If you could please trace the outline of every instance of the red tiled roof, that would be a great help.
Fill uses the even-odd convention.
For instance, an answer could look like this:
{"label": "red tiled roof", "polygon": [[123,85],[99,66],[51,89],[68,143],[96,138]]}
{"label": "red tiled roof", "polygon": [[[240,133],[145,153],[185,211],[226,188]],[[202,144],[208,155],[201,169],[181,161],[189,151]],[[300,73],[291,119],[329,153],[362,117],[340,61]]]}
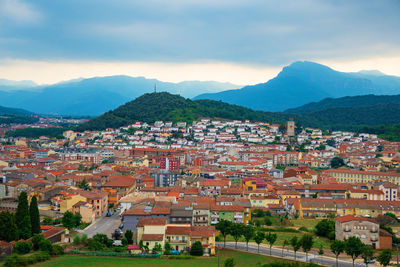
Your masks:
{"label": "red tiled roof", "polygon": [[193,237],[211,237],[215,235],[215,227],[213,226],[191,226],[190,231],[190,236]]}
{"label": "red tiled roof", "polygon": [[346,216],[337,217],[336,220],[340,222],[340,223],[352,221],[369,221],[374,223],[378,223],[376,221],[370,218],[366,218],[366,217],[350,215],[346,215]]}
{"label": "red tiled roof", "polygon": [[142,236],[142,240],[147,241],[162,241],[164,236],[163,234],[143,234]]}
{"label": "red tiled roof", "polygon": [[168,226],[166,230],[166,235],[189,235],[191,229],[189,224],[188,226]]}
{"label": "red tiled roof", "polygon": [[142,227],[146,225],[166,225],[167,223],[167,219],[165,218],[140,218],[137,224],[138,227]]}

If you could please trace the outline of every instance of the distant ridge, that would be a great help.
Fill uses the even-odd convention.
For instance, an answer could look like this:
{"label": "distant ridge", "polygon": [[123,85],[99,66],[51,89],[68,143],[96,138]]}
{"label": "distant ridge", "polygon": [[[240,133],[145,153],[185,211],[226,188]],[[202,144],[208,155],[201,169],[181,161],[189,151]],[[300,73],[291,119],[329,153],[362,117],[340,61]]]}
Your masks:
{"label": "distant ridge", "polygon": [[216,92],[229,89],[238,88],[238,86],[228,83],[222,83],[210,81],[188,81],[177,83],[164,82],[154,79],[149,79],[142,77],[133,77],[120,75],[118,76],[97,77],[85,79],[80,78],[51,85],[44,86],[28,87],[12,85],[12,81],[7,81],[4,86],[0,86],[0,105],[4,105],[27,109],[39,114],[68,115],[72,115],[76,116],[85,115],[97,116],[107,111],[115,108],[129,101],[146,93],[153,92],[155,84],[159,91],[166,91],[176,94],[180,94],[186,97],[193,97],[198,94],[204,92]]}
{"label": "distant ridge", "polygon": [[317,63],[305,61],[299,61],[283,68],[281,72],[274,78],[267,82],[245,87],[235,90],[229,90],[217,93],[211,93],[198,95],[194,99],[203,99],[220,100],[229,103],[248,107],[256,110],[273,111],[282,111],[312,102],[316,102],[326,98],[335,98],[339,97],[371,94],[380,95],[389,95],[400,94],[400,77],[385,75],[376,71],[364,71],[356,73],[347,73],[336,71],[326,66]]}

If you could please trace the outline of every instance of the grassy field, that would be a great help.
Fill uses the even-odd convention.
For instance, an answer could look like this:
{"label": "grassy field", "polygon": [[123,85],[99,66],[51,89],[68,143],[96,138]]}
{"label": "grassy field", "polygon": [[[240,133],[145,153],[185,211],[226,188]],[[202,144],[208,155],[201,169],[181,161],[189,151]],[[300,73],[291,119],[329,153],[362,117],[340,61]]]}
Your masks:
{"label": "grassy field", "polygon": [[314,228],[315,226],[321,219],[293,219],[289,221],[293,224],[294,227],[299,227]]}
{"label": "grassy field", "polygon": [[[126,267],[130,266],[147,267],[165,266],[166,267],[204,267],[217,266],[217,257],[203,258],[198,258],[186,260],[160,259],[129,258],[109,257],[81,256],[76,256],[66,255],[58,257],[46,262],[34,265],[34,266],[39,267],[62,266],[74,267],[77,266],[117,266]],[[220,258],[220,266],[222,266],[225,259],[229,257],[233,257],[236,264],[236,266],[241,266],[245,267],[256,266],[261,263],[265,263],[272,260],[271,258],[255,254],[240,252],[226,249],[221,251]]]}

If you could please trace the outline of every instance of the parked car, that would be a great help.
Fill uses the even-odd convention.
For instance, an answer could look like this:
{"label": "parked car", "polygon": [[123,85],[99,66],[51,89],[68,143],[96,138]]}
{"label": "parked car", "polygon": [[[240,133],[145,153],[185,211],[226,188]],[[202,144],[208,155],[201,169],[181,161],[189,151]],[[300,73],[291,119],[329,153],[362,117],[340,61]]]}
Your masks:
{"label": "parked car", "polygon": [[123,234],[122,230],[117,228],[112,234],[112,238],[115,240],[119,240],[123,238]]}

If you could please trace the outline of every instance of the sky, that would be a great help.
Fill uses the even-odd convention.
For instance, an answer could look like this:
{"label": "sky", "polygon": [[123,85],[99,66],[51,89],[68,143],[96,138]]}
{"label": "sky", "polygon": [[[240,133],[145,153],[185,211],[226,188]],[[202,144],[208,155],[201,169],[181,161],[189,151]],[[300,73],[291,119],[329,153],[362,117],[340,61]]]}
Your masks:
{"label": "sky", "polygon": [[174,82],[186,80],[212,80],[243,85],[264,82],[276,75],[282,67],[298,60],[306,60],[321,63],[340,71],[356,71],[368,69],[377,69],[387,74],[400,76],[400,0],[282,0],[278,1],[256,0],[112,0],[30,0],[0,0],[0,78],[15,80],[32,80],[40,84],[48,84],[80,77],[104,76],[122,74],[133,76],[141,76]]}

